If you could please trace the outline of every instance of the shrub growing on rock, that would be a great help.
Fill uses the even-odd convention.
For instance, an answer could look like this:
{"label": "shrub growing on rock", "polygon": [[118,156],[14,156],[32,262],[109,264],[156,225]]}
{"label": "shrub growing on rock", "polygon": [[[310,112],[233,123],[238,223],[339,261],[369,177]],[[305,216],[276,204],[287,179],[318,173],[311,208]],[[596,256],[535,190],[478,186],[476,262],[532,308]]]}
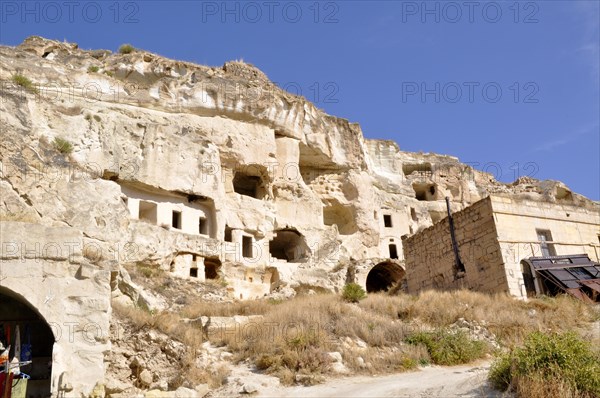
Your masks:
{"label": "shrub growing on rock", "polygon": [[124,44],[120,46],[118,51],[119,51],[120,54],[129,54],[135,51],[135,47],[134,47],[130,44]]}
{"label": "shrub growing on rock", "polygon": [[355,303],[361,300],[366,297],[366,293],[363,288],[359,285],[355,283],[350,283],[345,285],[342,293],[342,297],[345,301],[349,302],[353,302]]}
{"label": "shrub growing on rock", "polygon": [[417,345],[421,344],[425,346],[431,358],[433,363],[440,365],[454,365],[467,363],[484,356],[487,352],[487,347],[486,343],[476,340],[472,340],[464,331],[453,331],[446,329],[440,329],[430,332],[418,332],[407,337],[406,342],[410,344]]}
{"label": "shrub growing on rock", "polygon": [[30,79],[25,76],[18,74],[17,74],[12,77],[13,82],[18,85],[22,87],[28,91],[35,93],[38,91],[34,84]]}
{"label": "shrub growing on rock", "polygon": [[554,396],[585,397],[600,397],[600,353],[593,351],[590,343],[584,340],[575,333],[569,332],[548,334],[540,332],[534,332],[528,335],[522,347],[518,347],[498,357],[490,370],[489,379],[496,388],[505,390],[511,387],[517,392],[517,396],[533,398]]}
{"label": "shrub growing on rock", "polygon": [[70,154],[73,150],[73,145],[67,140],[60,137],[56,137],[53,142],[54,147],[61,153],[64,154]]}

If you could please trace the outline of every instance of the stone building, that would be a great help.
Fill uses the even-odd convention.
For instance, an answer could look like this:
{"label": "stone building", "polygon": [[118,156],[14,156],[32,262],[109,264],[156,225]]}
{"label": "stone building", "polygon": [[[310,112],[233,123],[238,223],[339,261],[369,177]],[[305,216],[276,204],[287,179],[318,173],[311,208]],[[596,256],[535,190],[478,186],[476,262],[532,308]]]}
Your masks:
{"label": "stone building", "polygon": [[[561,198],[552,203],[507,196],[492,195],[452,215],[459,257],[465,268],[457,267],[450,232],[450,223],[447,217],[434,225],[403,240],[407,273],[407,286],[410,294],[426,289],[453,289],[464,288],[487,292],[507,292],[514,296],[524,298],[535,293],[529,279],[534,276],[525,260],[534,257],[563,256],[584,254],[596,262],[600,261],[600,204],[591,202],[588,206],[575,206],[566,198]],[[600,278],[600,276],[590,274],[589,278]]]}

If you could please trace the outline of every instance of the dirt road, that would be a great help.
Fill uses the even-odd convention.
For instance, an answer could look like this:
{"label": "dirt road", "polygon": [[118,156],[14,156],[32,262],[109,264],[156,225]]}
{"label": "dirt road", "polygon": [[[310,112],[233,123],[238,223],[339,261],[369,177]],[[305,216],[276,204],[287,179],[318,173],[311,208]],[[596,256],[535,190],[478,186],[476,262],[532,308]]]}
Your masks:
{"label": "dirt road", "polygon": [[376,397],[428,398],[433,397],[445,398],[464,397],[503,397],[502,393],[492,390],[486,381],[490,363],[485,362],[475,364],[451,367],[428,367],[419,371],[376,377],[358,376],[331,380],[323,384],[309,387],[275,387],[259,391],[258,397],[264,398],[287,397],[318,398],[337,397],[359,398]]}

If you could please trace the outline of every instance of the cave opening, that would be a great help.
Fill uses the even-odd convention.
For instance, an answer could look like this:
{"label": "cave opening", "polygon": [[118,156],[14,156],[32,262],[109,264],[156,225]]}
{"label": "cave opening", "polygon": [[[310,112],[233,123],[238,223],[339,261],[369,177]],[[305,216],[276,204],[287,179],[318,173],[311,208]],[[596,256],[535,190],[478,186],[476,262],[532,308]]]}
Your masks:
{"label": "cave opening", "polygon": [[401,266],[393,262],[388,261],[380,263],[373,267],[367,276],[366,284],[367,292],[371,293],[384,291],[388,291],[389,289],[402,282],[405,277],[405,271]]}
{"label": "cave opening", "polygon": [[413,183],[412,186],[415,193],[415,198],[420,201],[433,201],[437,199],[437,189],[435,184],[429,183]]}
{"label": "cave opening", "polygon": [[351,235],[358,231],[358,227],[355,220],[355,213],[353,207],[343,205],[337,202],[335,202],[323,207],[323,219],[324,225],[330,226],[337,225],[339,234],[342,235]]}
{"label": "cave opening", "polygon": [[248,196],[257,199],[264,199],[267,193],[267,188],[263,176],[268,175],[266,168],[256,165],[249,165],[244,167],[244,169],[236,171],[233,178],[233,187],[235,192],[241,195]]}
{"label": "cave opening", "polygon": [[205,274],[205,279],[210,279],[214,280],[219,278],[219,274],[221,266],[222,265],[220,260],[216,259],[209,258],[205,258],[204,260]]}
{"label": "cave opening", "polygon": [[269,251],[272,257],[290,262],[297,262],[306,258],[308,246],[303,235],[299,233],[296,229],[290,228],[280,229],[275,231],[275,237],[269,243]]}

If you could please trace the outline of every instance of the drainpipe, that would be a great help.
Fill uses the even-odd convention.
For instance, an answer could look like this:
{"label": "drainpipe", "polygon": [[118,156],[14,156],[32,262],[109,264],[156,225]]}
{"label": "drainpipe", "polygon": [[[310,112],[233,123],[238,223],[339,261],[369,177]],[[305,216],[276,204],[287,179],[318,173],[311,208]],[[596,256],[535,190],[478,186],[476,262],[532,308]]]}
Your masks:
{"label": "drainpipe", "polygon": [[460,278],[464,277],[465,269],[464,265],[461,260],[455,235],[455,229],[453,220],[450,208],[450,202],[449,197],[446,197],[447,212],[449,221],[449,225],[450,231],[453,250],[455,258],[455,277]]}

